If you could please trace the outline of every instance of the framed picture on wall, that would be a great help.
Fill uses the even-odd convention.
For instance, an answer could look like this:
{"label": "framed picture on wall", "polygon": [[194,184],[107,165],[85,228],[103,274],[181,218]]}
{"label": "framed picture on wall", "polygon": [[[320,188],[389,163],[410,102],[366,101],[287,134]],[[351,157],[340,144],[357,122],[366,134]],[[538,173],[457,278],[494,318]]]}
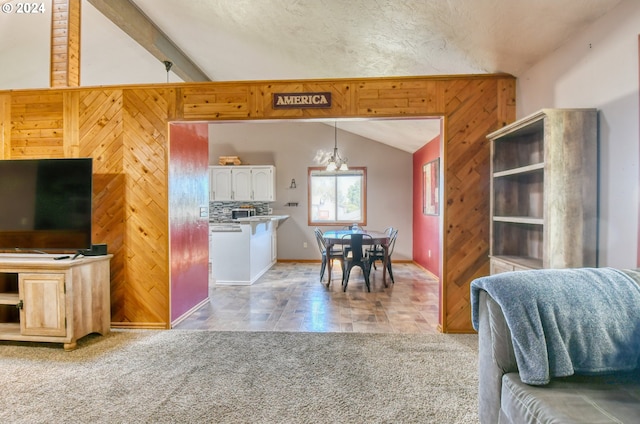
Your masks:
{"label": "framed picture on wall", "polygon": [[423,165],[423,214],[428,215],[439,215],[439,158],[438,158]]}

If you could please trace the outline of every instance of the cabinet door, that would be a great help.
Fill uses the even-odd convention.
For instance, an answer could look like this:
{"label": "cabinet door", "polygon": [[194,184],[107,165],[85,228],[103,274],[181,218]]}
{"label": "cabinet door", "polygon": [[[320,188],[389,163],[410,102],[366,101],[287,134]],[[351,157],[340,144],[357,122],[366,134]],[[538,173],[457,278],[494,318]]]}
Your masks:
{"label": "cabinet door", "polygon": [[514,269],[513,265],[508,264],[496,259],[492,258],[490,261],[490,274],[492,275],[507,272],[513,271]]}
{"label": "cabinet door", "polygon": [[20,273],[19,278],[19,294],[22,305],[20,312],[20,329],[22,335],[47,336],[66,336],[65,282],[65,274]]}
{"label": "cabinet door", "polygon": [[263,167],[253,167],[252,172],[253,200],[258,201],[275,201],[275,195],[274,184],[275,176],[274,167],[270,166],[265,166]]}
{"label": "cabinet door", "polygon": [[248,168],[239,168],[233,169],[232,173],[233,175],[232,179],[233,189],[233,200],[238,201],[249,201],[253,200],[252,195],[252,187],[251,168],[247,167]]}
{"label": "cabinet door", "polygon": [[232,170],[227,168],[217,167],[211,167],[209,171],[210,173],[210,201],[228,201],[232,200]]}

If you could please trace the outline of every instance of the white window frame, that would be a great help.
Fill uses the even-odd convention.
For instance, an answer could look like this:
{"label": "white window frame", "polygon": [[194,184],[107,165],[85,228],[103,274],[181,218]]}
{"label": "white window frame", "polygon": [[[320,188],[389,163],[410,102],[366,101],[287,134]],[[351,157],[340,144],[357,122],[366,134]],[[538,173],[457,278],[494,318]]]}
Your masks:
{"label": "white window frame", "polygon": [[[318,167],[308,167],[308,200],[307,204],[308,208],[308,226],[323,226],[350,225],[356,223],[361,226],[365,226],[367,221],[366,205],[367,201],[366,188],[366,167],[350,167],[349,171],[328,171],[324,168]],[[312,180],[314,176],[320,176],[324,177],[336,176],[336,185],[339,177],[348,175],[351,176],[362,176],[360,199],[361,209],[361,216],[359,220],[320,219],[314,217],[314,209],[317,206],[313,204],[314,197]],[[337,219],[338,213],[338,202],[334,200],[333,204],[336,205],[335,216]]]}

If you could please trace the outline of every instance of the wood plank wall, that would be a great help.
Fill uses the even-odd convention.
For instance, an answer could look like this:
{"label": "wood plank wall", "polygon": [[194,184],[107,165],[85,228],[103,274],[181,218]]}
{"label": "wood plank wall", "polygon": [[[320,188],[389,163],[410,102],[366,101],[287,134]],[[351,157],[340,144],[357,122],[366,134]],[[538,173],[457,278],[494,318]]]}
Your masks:
{"label": "wood plank wall", "polygon": [[[515,78],[507,74],[430,77],[380,78],[338,80],[268,81],[194,83],[66,89],[0,91],[0,158],[52,157],[94,157],[94,243],[107,243],[113,258],[111,268],[112,325],[118,327],[169,328],[169,281],[167,173],[168,169],[168,122],[335,117],[444,117],[443,170],[443,277],[441,283],[440,330],[446,332],[471,332],[469,284],[474,277],[488,274],[489,216],[489,146],[485,135],[515,120]],[[271,106],[273,92],[317,92],[331,91],[333,104],[330,109],[295,109],[273,110]]]}
{"label": "wood plank wall", "polygon": [[78,87],[80,84],[80,53],[81,5],[80,0],[53,0],[52,5],[52,12],[50,70],[50,87]]}

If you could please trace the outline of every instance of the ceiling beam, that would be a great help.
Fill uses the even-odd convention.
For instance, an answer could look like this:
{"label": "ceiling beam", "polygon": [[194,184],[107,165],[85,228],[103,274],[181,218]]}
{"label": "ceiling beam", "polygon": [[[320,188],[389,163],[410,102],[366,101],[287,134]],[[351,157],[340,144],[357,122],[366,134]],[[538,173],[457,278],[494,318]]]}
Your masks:
{"label": "ceiling beam", "polygon": [[52,5],[51,38],[50,69],[50,87],[54,88],[65,87],[80,87],[80,49],[81,5],[80,0],[53,0]]}
{"label": "ceiling beam", "polygon": [[134,40],[148,51],[161,62],[171,62],[170,70],[186,82],[211,81],[209,77],[187,56],[130,0],[88,0],[92,5]]}

